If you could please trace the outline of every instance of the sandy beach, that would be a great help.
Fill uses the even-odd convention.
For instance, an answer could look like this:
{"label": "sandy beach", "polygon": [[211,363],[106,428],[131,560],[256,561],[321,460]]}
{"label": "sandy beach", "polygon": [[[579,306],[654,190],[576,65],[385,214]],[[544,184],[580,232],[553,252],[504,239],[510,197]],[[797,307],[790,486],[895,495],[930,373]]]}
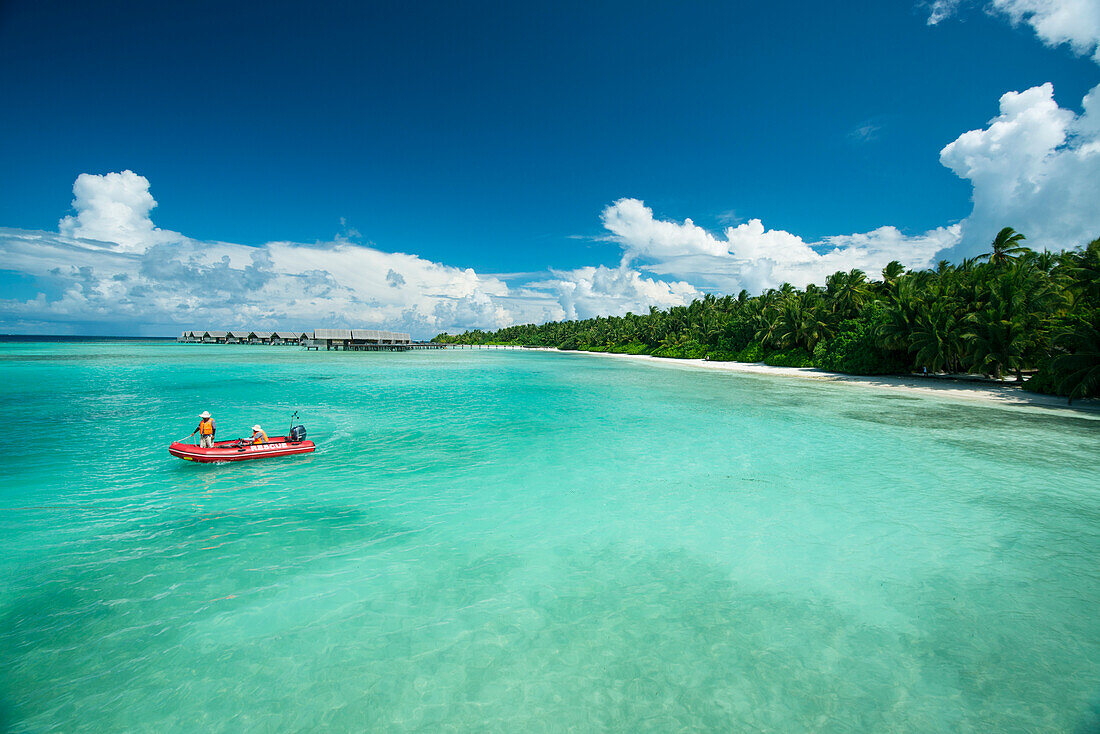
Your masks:
{"label": "sandy beach", "polygon": [[1010,382],[1003,385],[936,378],[926,378],[915,376],[861,376],[830,372],[814,368],[801,368],[772,366],[760,363],[722,362],[694,359],[682,359],[600,352],[565,351],[549,347],[534,348],[543,351],[629,360],[664,367],[706,370],[787,377],[834,382],[866,388],[903,391],[907,393],[1014,408],[1035,408],[1080,414],[1100,419],[1100,399],[1076,400],[1069,406],[1065,398],[1028,392]]}

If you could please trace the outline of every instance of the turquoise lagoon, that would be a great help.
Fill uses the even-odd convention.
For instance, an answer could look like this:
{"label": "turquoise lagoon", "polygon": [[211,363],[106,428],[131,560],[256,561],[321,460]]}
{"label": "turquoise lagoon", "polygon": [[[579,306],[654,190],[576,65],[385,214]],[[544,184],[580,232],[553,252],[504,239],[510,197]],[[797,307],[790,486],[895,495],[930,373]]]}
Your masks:
{"label": "turquoise lagoon", "polygon": [[[307,353],[292,348],[81,342],[0,344],[0,404],[8,430],[0,486],[0,729],[15,731],[382,730],[391,731],[845,731],[920,732],[1097,731],[1100,717],[1100,420],[1074,413],[988,407],[846,385],[638,364],[586,355],[493,351],[380,354]],[[169,457],[167,443],[190,432],[203,408],[216,414],[220,439],[245,434],[254,422],[281,433],[292,410],[299,410],[319,450],[310,456],[227,465],[199,466]]]}

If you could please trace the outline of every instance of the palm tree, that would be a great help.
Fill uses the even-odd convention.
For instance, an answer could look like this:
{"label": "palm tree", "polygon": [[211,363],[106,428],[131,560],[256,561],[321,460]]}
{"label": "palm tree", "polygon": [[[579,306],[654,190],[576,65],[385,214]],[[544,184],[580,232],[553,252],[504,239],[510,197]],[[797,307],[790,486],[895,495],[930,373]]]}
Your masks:
{"label": "palm tree", "polygon": [[1018,244],[1027,238],[1024,235],[1015,231],[1012,227],[1004,227],[995,237],[991,246],[992,252],[979,256],[975,259],[988,259],[992,265],[1000,267],[1006,265],[1020,255],[1030,250],[1026,247]]}
{"label": "palm tree", "polygon": [[759,315],[757,328],[754,337],[763,346],[767,348],[780,346],[782,325],[779,311],[774,308],[770,308]]}
{"label": "palm tree", "polygon": [[905,271],[904,267],[898,260],[893,260],[882,269],[883,282],[888,285],[893,286]]}
{"label": "palm tree", "polygon": [[1024,332],[1023,336],[1025,356],[1016,372],[1018,381],[1022,380],[1022,362],[1037,364],[1049,350],[1049,334],[1057,314],[1069,303],[1069,297],[1065,290],[1056,284],[1056,280],[1047,269],[1042,268],[1042,255],[1047,253],[1041,253],[1034,258],[1018,260],[1004,278],[1009,282],[1005,285],[1013,294],[1013,310],[1022,321]]}
{"label": "palm tree", "polygon": [[709,346],[717,346],[724,329],[723,319],[719,316],[717,312],[712,312],[703,315],[701,321],[694,330],[696,334],[701,337],[700,341]]}
{"label": "palm tree", "polygon": [[869,292],[865,273],[857,268],[847,272],[839,271],[826,278],[826,289],[833,302],[833,311],[840,320],[856,315],[863,304],[869,296]]}
{"label": "palm tree", "polygon": [[1088,244],[1084,251],[1070,254],[1072,258],[1071,263],[1067,269],[1074,282],[1070,287],[1071,291],[1080,295],[1086,303],[1096,306],[1100,306],[1100,237]]}
{"label": "palm tree", "polygon": [[832,326],[830,325],[825,305],[820,299],[814,298],[803,304],[801,321],[798,326],[798,333],[799,341],[804,345],[808,352],[812,353],[818,342],[831,336],[833,332]]}
{"label": "palm tree", "polygon": [[917,316],[911,333],[909,347],[914,353],[917,364],[934,370],[954,371],[958,369],[961,354],[962,338],[959,319],[952,308],[940,301],[933,301]]}
{"label": "palm tree", "polygon": [[1058,389],[1067,394],[1069,402],[1076,398],[1100,393],[1100,310],[1093,312],[1090,320],[1080,319],[1070,325],[1055,338],[1055,345],[1067,351],[1051,359],[1051,368],[1056,376]]}
{"label": "palm tree", "polygon": [[800,300],[793,298],[783,303],[778,312],[777,324],[778,332],[774,340],[779,347],[798,346],[800,341],[800,326],[802,319],[802,306]]}
{"label": "palm tree", "polygon": [[1044,249],[1042,252],[1032,253],[1031,259],[1037,268],[1047,273],[1051,273],[1058,263],[1056,254]]}
{"label": "palm tree", "polygon": [[651,306],[648,313],[512,326],[494,332],[472,329],[460,335],[440,334],[436,340],[459,344],[498,342],[599,349],[641,342],[650,350],[659,347],[680,349],[702,347],[736,354],[757,339],[769,351],[790,346],[811,350],[838,330],[845,319],[857,318],[863,332],[873,335],[876,348],[892,352],[891,358],[913,365],[953,371],[971,368],[999,376],[1008,370],[1044,365],[1044,372],[1074,398],[1097,392],[1097,334],[1100,330],[1100,239],[1083,248],[1062,253],[1034,252],[1020,245],[1023,236],[1006,227],[993,242],[992,253],[953,265],[945,260],[930,269],[906,272],[898,261],[883,267],[882,280],[870,284],[861,270],[838,272],[827,278],[825,287],[811,284],[800,290],[787,283],[754,297],[742,290],[736,297],[707,295],[691,303],[662,310]]}
{"label": "palm tree", "polygon": [[882,347],[896,351],[909,351],[910,339],[918,316],[925,308],[912,278],[898,281],[897,287],[885,307],[882,319],[876,326],[876,337]]}
{"label": "palm tree", "polygon": [[971,344],[971,358],[975,367],[983,371],[989,367],[989,374],[995,379],[1003,379],[1002,369],[1013,369],[1017,367],[1024,351],[1025,343],[1024,339],[1025,329],[1020,319],[1004,312],[995,306],[991,306],[970,315],[966,318],[973,328],[962,336]]}
{"label": "palm tree", "polygon": [[996,379],[1001,379],[1003,369],[1016,369],[1019,377],[1022,358],[1034,337],[1029,328],[1044,301],[1038,273],[1033,265],[1026,261],[1003,272],[989,281],[987,289],[974,301],[976,308],[965,317],[971,327],[964,336],[970,346],[970,356],[974,367],[983,371],[990,367],[990,374]]}

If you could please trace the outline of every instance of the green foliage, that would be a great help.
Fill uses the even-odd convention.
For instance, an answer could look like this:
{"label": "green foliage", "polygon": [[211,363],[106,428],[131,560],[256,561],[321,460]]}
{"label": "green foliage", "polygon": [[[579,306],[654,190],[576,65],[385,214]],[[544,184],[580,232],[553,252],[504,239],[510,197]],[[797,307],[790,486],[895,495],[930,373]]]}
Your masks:
{"label": "green foliage", "polygon": [[887,350],[883,348],[875,337],[873,325],[870,321],[851,319],[841,323],[835,336],[826,342],[821,342],[814,352],[814,365],[822,369],[850,374],[866,375],[889,374],[899,372],[905,365]]}
{"label": "green foliage", "polygon": [[733,354],[737,353],[749,346],[753,339],[755,328],[751,315],[741,311],[732,316],[726,325],[722,334],[719,338],[716,351]]}
{"label": "green foliage", "polygon": [[734,296],[707,295],[687,305],[664,310],[651,307],[648,313],[507,327],[494,332],[471,330],[459,335],[439,334],[432,341],[451,344],[499,343],[619,353],[802,366],[814,365],[828,370],[856,374],[907,373],[924,369],[957,373],[974,372],[996,377],[1040,368],[1028,382],[1028,388],[1076,397],[1096,395],[1100,388],[1100,239],[1083,248],[1056,253],[1030,251],[1019,233],[1005,227],[992,241],[990,254],[953,264],[943,260],[930,270],[907,271],[896,260],[882,269],[882,280],[870,280],[860,269],[828,275],[823,286],[809,285],[802,291],[787,283],[752,297],[745,290]]}
{"label": "green foliage", "polygon": [[804,349],[796,347],[785,351],[771,353],[764,358],[763,362],[768,365],[772,366],[789,367],[814,367],[812,355]]}
{"label": "green foliage", "polygon": [[1034,392],[1061,396],[1073,399],[1092,397],[1100,397],[1100,308],[1083,315],[1062,319],[1055,327],[1051,357],[1040,365],[1038,371],[1024,383],[1024,388]]}
{"label": "green foliage", "polygon": [[991,253],[979,257],[987,258],[992,265],[999,266],[1004,266],[1008,264],[1018,255],[1030,251],[1020,243],[1027,238],[1022,234],[1017,232],[1011,227],[1004,227],[995,237],[991,245]]}
{"label": "green foliage", "polygon": [[650,353],[650,348],[643,343],[635,341],[624,345],[606,348],[608,352],[635,355]]}
{"label": "green foliage", "polygon": [[694,341],[687,341],[682,343],[662,346],[652,352],[653,356],[671,358],[694,359],[701,359],[707,355],[706,347]]}
{"label": "green foliage", "polygon": [[557,345],[559,349],[566,350],[578,350],[580,346],[579,338],[575,335],[568,335]]}
{"label": "green foliage", "polygon": [[1087,315],[1067,322],[1055,338],[1054,343],[1059,352],[1051,358],[1050,364],[1059,394],[1065,395],[1071,400],[1076,398],[1100,396],[1100,308]]}
{"label": "green foliage", "polygon": [[765,355],[765,351],[762,345],[758,342],[753,342],[748,345],[735,356],[735,361],[741,362],[754,363],[763,361]]}
{"label": "green foliage", "polygon": [[1058,389],[1057,378],[1048,364],[1042,367],[1033,375],[1023,383],[1023,389],[1037,393],[1051,395],[1057,395],[1065,397],[1066,395]]}

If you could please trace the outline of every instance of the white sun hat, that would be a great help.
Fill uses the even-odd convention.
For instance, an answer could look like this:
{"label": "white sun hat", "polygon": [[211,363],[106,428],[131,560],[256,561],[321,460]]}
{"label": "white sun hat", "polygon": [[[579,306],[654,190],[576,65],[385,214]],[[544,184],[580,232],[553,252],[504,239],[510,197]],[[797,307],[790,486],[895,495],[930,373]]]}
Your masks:
{"label": "white sun hat", "polygon": [[262,431],[262,430],[261,426],[257,424],[258,425],[254,425],[252,428],[253,431]]}
{"label": "white sun hat", "polygon": [[200,416],[202,418],[210,418],[211,414],[207,411],[203,411]]}

